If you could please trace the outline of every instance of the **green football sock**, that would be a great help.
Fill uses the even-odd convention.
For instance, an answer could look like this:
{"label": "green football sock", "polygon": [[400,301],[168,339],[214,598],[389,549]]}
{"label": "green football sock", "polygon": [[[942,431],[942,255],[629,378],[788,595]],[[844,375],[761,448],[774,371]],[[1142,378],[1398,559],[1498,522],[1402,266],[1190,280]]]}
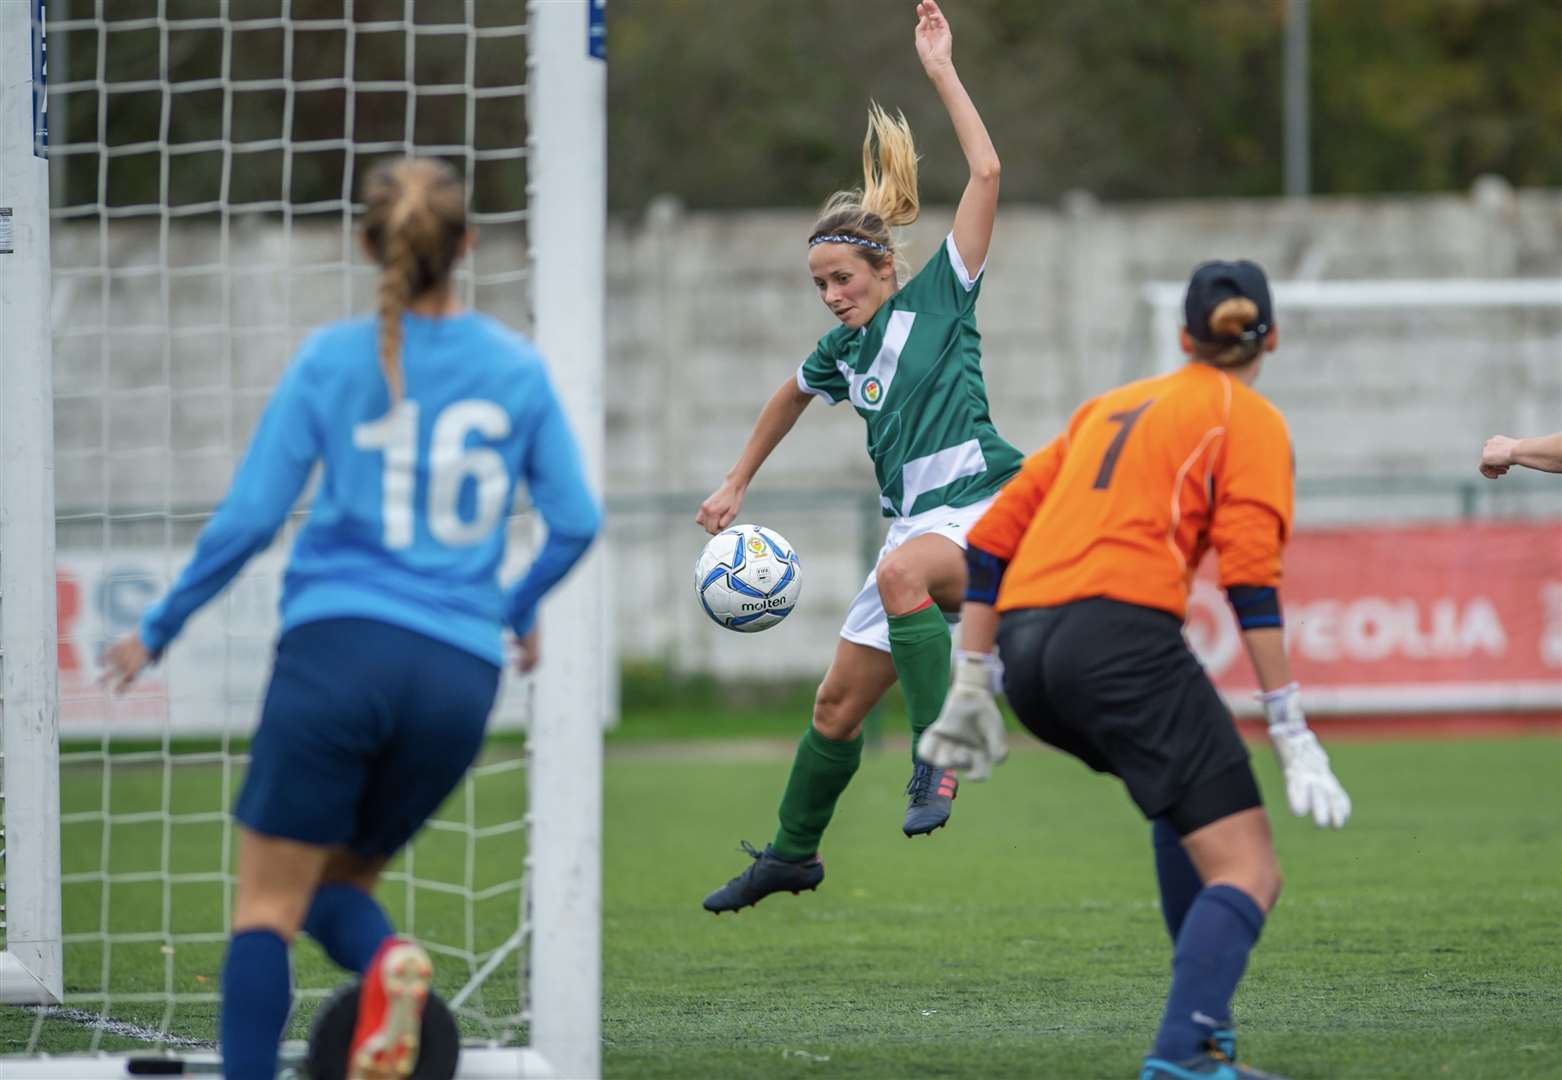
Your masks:
{"label": "green football sock", "polygon": [[830,741],[810,725],[800,742],[779,811],[780,826],[772,846],[774,853],[784,859],[798,861],[814,855],[840,796],[859,767],[863,743],[861,734],[847,742]]}
{"label": "green football sock", "polygon": [[912,754],[914,763],[917,738],[938,718],[950,685],[951,635],[944,614],[936,604],[930,604],[911,613],[888,616],[891,657],[906,700],[912,735]]}

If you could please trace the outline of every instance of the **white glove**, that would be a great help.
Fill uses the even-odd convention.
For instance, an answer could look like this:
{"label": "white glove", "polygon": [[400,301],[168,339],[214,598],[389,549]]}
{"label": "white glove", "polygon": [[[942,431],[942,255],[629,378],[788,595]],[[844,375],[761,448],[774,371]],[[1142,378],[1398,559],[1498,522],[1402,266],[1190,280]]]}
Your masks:
{"label": "white glove", "polygon": [[1342,827],[1351,815],[1351,800],[1330,768],[1328,756],[1307,724],[1300,705],[1299,685],[1293,682],[1284,687],[1258,695],[1267,717],[1270,740],[1285,777],[1288,800],[1292,813],[1298,816],[1311,816],[1318,827]]}
{"label": "white glove", "polygon": [[994,699],[992,688],[992,658],[986,654],[962,652],[957,654],[951,688],[936,721],[923,732],[915,748],[920,759],[937,768],[963,769],[968,780],[979,781],[989,778],[992,767],[1006,760],[1008,749],[1002,718]]}

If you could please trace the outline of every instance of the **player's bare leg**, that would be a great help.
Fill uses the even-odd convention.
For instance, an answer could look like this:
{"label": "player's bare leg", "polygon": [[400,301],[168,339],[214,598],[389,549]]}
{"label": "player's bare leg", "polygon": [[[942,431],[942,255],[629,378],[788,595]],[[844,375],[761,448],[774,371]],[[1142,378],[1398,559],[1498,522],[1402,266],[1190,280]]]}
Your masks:
{"label": "player's bare leg", "polygon": [[1206,887],[1224,884],[1240,889],[1255,900],[1266,914],[1273,908],[1279,897],[1283,881],[1273,844],[1270,822],[1266,811],[1259,806],[1218,820],[1183,837],[1183,844]]}
{"label": "player's bare leg", "polygon": [[233,929],[234,933],[257,928],[272,929],[290,943],[302,925],[305,912],[324,871],[331,848],[261,834],[241,825],[239,845]]}
{"label": "player's bare leg", "polygon": [[331,849],[321,876],[321,883],[350,885],[372,895],[389,860],[385,857],[361,855],[344,846],[338,846]]}
{"label": "player's bare leg", "polygon": [[912,733],[913,771],[906,789],[908,801],[902,827],[906,836],[928,835],[948,822],[959,785],[954,770],[937,768],[915,758],[916,740],[937,718],[949,688],[951,638],[943,611],[958,611],[964,597],[966,574],[963,549],[949,537],[937,533],[913,537],[883,558],[876,569],[876,579],[889,626],[891,658],[906,697]]}
{"label": "player's bare leg", "polygon": [[885,652],[840,638],[833,663],[817,690],[810,729],[801,741],[780,809],[780,827],[774,842],[761,851],[744,842],[744,849],[754,861],[744,871],[705,898],[703,907],[714,913],[740,910],[773,893],[812,891],[824,878],[824,865],[818,854],[818,843],[833,813],[836,801],[860,763],[862,722],[895,679],[894,666]]}
{"label": "player's bare leg", "polygon": [[1204,884],[1179,931],[1174,958],[1172,987],[1155,1049],[1145,1063],[1140,1080],[1177,1080],[1184,1077],[1209,1077],[1224,1080],[1258,1079],[1266,1075],[1234,1063],[1234,1034],[1230,1018],[1230,1002],[1267,915],[1279,897],[1282,881],[1266,812],[1259,806],[1225,816],[1182,837],[1182,843]]}
{"label": "player's bare leg", "polygon": [[925,534],[910,539],[883,558],[876,569],[875,574],[886,613],[892,615],[903,614],[932,601],[943,611],[958,612],[964,600],[966,569],[963,549],[956,542],[941,534]]}
{"label": "player's bare leg", "polygon": [[241,1080],[275,1077],[280,1042],[291,1003],[289,946],[299,930],[327,857],[328,848],[264,835],[240,827],[236,895],[232,933],[223,966],[220,1035],[225,1075]]}
{"label": "player's bare leg", "polygon": [[881,650],[843,639],[838,639],[831,665],[816,691],[812,715],[812,727],[827,739],[843,742],[859,737],[864,720],[897,679],[891,656]]}

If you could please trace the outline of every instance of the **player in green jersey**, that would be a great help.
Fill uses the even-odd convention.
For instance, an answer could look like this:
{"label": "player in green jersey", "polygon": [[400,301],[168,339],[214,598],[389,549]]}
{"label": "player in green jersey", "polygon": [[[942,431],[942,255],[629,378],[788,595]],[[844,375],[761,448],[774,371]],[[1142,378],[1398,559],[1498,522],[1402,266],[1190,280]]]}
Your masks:
{"label": "player in green jersey", "polygon": [[[898,678],[904,690],[914,738],[937,718],[949,685],[951,639],[944,611],[958,611],[965,592],[964,534],[1021,464],[1022,455],[998,436],[989,416],[974,311],[993,228],[999,185],[999,162],[987,130],[953,68],[949,25],[934,0],[917,3],[916,50],[951,119],[970,172],[950,233],[921,271],[905,282],[890,229],[918,217],[916,154],[908,124],[873,106],[864,151],[864,188],[831,196],[809,238],[808,262],[819,297],[840,323],[765,404],[736,465],[700,508],[696,521],[712,535],[734,522],[754,474],[816,396],[833,405],[848,400],[864,421],[885,515],[894,520],[876,566],[848,611],[831,667],[818,688],[810,727],[802,738],[780,807],[780,831],[762,853],[744,844],[754,863],[703,901],[707,911],[738,910],[773,892],[812,889],[824,878],[818,846],[839,797],[860,765],[862,720]],[[903,829],[907,836],[930,833],[948,821],[957,782],[953,771],[934,769],[914,757]]]}

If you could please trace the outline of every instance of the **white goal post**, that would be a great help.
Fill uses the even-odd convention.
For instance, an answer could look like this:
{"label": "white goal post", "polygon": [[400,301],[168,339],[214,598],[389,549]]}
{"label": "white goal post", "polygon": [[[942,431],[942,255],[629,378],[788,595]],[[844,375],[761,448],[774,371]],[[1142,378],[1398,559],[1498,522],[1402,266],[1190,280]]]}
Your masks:
{"label": "white goal post", "polygon": [[[62,969],[56,667],[55,650],[53,431],[50,331],[48,184],[42,87],[41,3],[0,2],[0,105],[0,803],[0,936],[0,1004],[57,1004],[63,997]],[[29,73],[25,82],[9,73]]]}
{"label": "white goal post", "polygon": [[[605,158],[604,0],[364,5],[265,0],[197,17],[158,2],[134,6],[101,0],[0,0],[0,477],[0,1003],[0,1056],[4,1078],[126,1076],[128,1055],[180,1053],[190,1072],[212,1072],[217,972],[232,898],[232,808],[274,629],[277,576],[293,526],[190,626],[141,695],[111,700],[93,684],[95,654],[188,556],[282,364],[311,324],[373,311],[373,276],[352,236],[362,171],[380,156],[407,152],[443,155],[464,168],[480,247],[457,276],[466,300],[530,332],[547,362],[598,495],[603,489]],[[525,730],[524,744],[502,730],[470,778],[385,878],[391,921],[425,941],[467,1039],[460,1077],[600,1076],[602,737],[611,703],[603,561],[593,552],[542,606],[544,664],[529,681],[510,675],[495,727]],[[314,961],[310,983],[297,963],[293,1038],[338,977]],[[46,83],[41,45],[45,6],[56,64]],[[115,110],[139,108],[142,127],[115,134]],[[54,158],[48,158],[43,118],[54,94]],[[533,524],[523,515],[512,532],[524,542]],[[342,177],[321,196],[318,173]]]}
{"label": "white goal post", "polygon": [[[1562,395],[1562,279],[1514,278],[1275,280],[1271,284],[1280,343],[1277,358],[1266,363],[1257,387],[1284,409],[1296,445],[1298,522],[1305,528],[1383,524],[1410,527],[1431,522],[1471,524],[1479,504],[1493,508],[1492,518],[1562,521],[1562,496],[1555,485],[1520,470],[1496,484],[1482,479],[1476,471],[1481,444],[1490,434],[1554,431]],[[1547,658],[1536,675],[1469,674],[1457,680],[1416,682],[1408,677],[1307,687],[1310,712],[1362,716],[1467,713],[1555,713],[1562,709],[1562,681],[1543,676],[1558,663]],[[1140,298],[1148,313],[1150,367],[1157,375],[1175,370],[1187,361],[1179,346],[1186,283],[1155,280],[1142,286]],[[1532,620],[1559,631],[1555,570],[1538,573]],[[1222,601],[1205,606],[1223,625],[1227,654],[1237,634]],[[1207,664],[1221,650],[1194,633],[1194,646]],[[1259,707],[1244,695],[1230,703],[1237,712],[1254,716]],[[1384,595],[1408,595],[1402,582],[1385,583]],[[1502,642],[1479,655],[1508,647],[1500,624],[1491,631]],[[1308,460],[1325,463],[1321,477],[1304,468]],[[1365,603],[1381,608],[1381,597],[1370,596]]]}
{"label": "white goal post", "polygon": [[[532,723],[530,785],[533,874],[551,887],[532,889],[533,938],[529,978],[542,991],[531,996],[532,1039],[563,1076],[600,1076],[602,780],[602,735],[608,723],[608,679],[617,675],[606,640],[608,623],[605,565],[599,545],[558,589],[543,629],[545,654]],[[531,277],[538,346],[558,374],[560,394],[580,440],[587,471],[599,496],[604,492],[604,410],[606,190],[606,80],[599,36],[585,49],[589,5],[599,34],[605,0],[579,4],[531,0],[529,120],[535,155],[531,164]]]}

